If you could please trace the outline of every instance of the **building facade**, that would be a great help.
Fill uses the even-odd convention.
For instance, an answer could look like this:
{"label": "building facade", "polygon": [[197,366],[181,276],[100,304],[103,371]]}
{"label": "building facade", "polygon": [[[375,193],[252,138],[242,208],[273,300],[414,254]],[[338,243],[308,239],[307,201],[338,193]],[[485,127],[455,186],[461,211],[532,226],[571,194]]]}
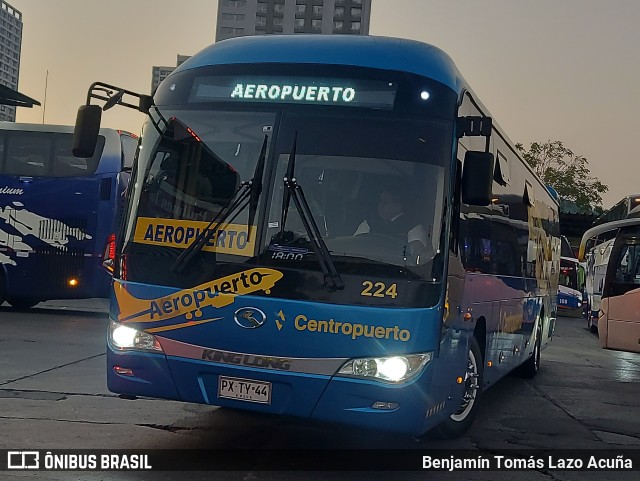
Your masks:
{"label": "building facade", "polygon": [[270,34],[296,34],[300,33],[323,34],[349,34],[368,35],[371,9],[371,0],[219,0],[216,34],[216,41],[240,36]]}
{"label": "building facade", "polygon": [[191,56],[183,55],[177,55],[176,66],[172,67],[166,66],[153,66],[152,70],[152,74],[151,93],[157,88],[161,81],[165,79],[171,72],[189,58]]}
{"label": "building facade", "polygon": [[[14,90],[18,89],[19,74],[23,24],[22,19],[22,13],[4,1],[0,0],[0,84],[4,85]],[[16,115],[16,106],[0,105],[0,121],[15,121]]]}

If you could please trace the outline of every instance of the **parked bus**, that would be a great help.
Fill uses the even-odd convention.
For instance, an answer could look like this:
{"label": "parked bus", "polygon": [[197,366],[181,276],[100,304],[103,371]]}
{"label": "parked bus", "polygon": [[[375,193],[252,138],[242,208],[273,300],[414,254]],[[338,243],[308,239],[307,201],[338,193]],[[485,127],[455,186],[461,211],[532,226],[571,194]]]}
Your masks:
{"label": "parked bus", "polygon": [[[584,314],[587,321],[587,327],[595,334],[598,330],[598,319],[600,308],[600,304],[608,262],[617,232],[617,228],[610,228],[597,229],[598,234],[590,235],[581,248],[585,259],[586,279],[585,289],[586,293]],[[640,194],[626,196],[605,212],[593,223],[594,227],[602,225],[615,225],[611,222],[627,219],[640,218]]]}
{"label": "parked bus", "polygon": [[609,209],[601,214],[594,222],[594,226],[633,217],[640,217],[640,194],[626,196]]}
{"label": "parked bus", "polygon": [[105,241],[123,214],[124,206],[123,191],[128,183],[137,141],[131,134],[109,129],[101,129],[94,155],[85,159],[72,155],[73,126],[22,124],[3,122],[0,126],[0,304],[5,300],[14,307],[26,308],[48,299],[109,297],[111,278],[100,266]]}
{"label": "parked bus", "polygon": [[552,337],[556,315],[560,253],[557,203],[478,100],[447,55],[433,46],[408,40],[353,36],[248,36],[219,42],[192,57],[163,81],[152,97],[100,83],[90,86],[87,104],[79,109],[74,153],[90,156],[102,111],[91,99],[139,109],[147,114],[123,230],[108,262],[115,267],[107,361],[108,389],[127,397],[148,396],[310,418],[419,434],[432,429],[441,437],[461,436],[474,420],[480,393],[517,367],[527,377],[538,372],[541,351]]}
{"label": "parked bus", "polygon": [[613,234],[613,238],[595,247],[592,251],[592,257],[597,258],[594,253],[601,255],[602,277],[596,278],[601,294],[598,307],[597,328],[601,345],[605,348],[636,352],[640,352],[640,218],[629,218],[599,225],[588,230],[583,236],[580,248],[580,256],[585,257],[585,249],[589,240],[608,232]]}
{"label": "parked bus", "polygon": [[582,317],[583,313],[583,295],[585,291],[585,267],[575,258],[561,256],[560,269],[558,299],[558,307],[560,315],[564,315]]}

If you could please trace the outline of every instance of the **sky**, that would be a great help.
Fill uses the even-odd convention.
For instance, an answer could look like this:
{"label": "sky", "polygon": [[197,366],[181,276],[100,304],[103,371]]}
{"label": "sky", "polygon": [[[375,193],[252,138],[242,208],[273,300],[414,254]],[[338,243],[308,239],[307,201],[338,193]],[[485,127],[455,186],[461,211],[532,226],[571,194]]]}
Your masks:
{"label": "sky", "polygon": [[[567,148],[587,158],[592,175],[610,188],[603,196],[603,207],[608,208],[627,194],[640,193],[640,177],[637,173],[638,154],[634,150],[640,131],[640,0],[372,0],[370,35],[403,37],[434,44],[448,53],[472,88],[513,142],[529,146],[531,142],[562,141]],[[18,110],[17,122],[74,124],[78,106],[85,103],[88,86],[96,80],[142,93],[150,92],[153,65],[175,66],[177,54],[191,55],[214,42],[218,0],[6,0],[24,15],[19,91],[40,101],[44,106]],[[104,113],[102,125],[139,133],[144,115],[126,108],[116,108]]]}

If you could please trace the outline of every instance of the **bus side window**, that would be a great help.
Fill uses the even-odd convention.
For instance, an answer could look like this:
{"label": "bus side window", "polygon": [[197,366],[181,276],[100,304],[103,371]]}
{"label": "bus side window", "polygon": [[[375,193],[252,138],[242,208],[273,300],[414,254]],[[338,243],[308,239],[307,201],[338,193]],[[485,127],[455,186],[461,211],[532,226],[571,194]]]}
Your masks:
{"label": "bus side window", "polygon": [[90,175],[95,171],[97,164],[92,157],[87,159],[76,157],[71,153],[71,137],[67,134],[56,136],[52,173],[53,177],[70,177]]}
{"label": "bus side window", "polygon": [[6,161],[4,173],[11,175],[26,176],[45,176],[49,174],[49,160],[51,148],[51,141],[46,134],[34,133],[27,133],[23,134],[15,134],[9,137]]}
{"label": "bus side window", "polygon": [[4,135],[0,135],[0,173],[4,173],[4,163],[5,141],[5,137]]}

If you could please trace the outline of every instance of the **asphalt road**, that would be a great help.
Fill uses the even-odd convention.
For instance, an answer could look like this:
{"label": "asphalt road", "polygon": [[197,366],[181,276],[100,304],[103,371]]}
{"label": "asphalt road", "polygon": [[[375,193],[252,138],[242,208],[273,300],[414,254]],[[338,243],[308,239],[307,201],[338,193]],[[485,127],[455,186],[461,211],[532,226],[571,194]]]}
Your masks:
{"label": "asphalt road", "polygon": [[[323,457],[323,449],[468,449],[479,455],[488,455],[502,449],[538,448],[551,449],[577,448],[596,452],[603,449],[640,449],[640,355],[600,349],[596,336],[588,332],[583,320],[574,318],[559,318],[551,347],[543,351],[541,371],[533,381],[509,376],[485,393],[476,423],[464,438],[445,442],[279,417],[259,415],[207,406],[149,399],[124,400],[106,391],[105,366],[106,301],[102,300],[44,302],[32,310],[20,311],[0,306],[0,449],[218,449],[222,448],[245,449],[248,456],[258,449],[314,449]],[[238,472],[142,473],[128,472],[0,472],[0,479],[92,480],[131,479],[223,479],[227,480],[334,479],[541,480],[638,480],[640,472],[583,472],[540,469],[531,471],[430,473],[420,472]]]}

